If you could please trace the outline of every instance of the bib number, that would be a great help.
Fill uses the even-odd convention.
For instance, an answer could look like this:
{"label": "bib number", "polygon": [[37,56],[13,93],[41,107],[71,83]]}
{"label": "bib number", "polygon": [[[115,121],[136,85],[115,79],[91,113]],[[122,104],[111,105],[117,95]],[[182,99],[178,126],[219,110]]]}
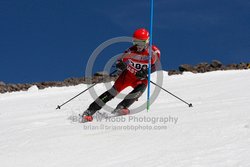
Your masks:
{"label": "bib number", "polygon": [[135,69],[139,71],[140,70],[143,68],[144,69],[145,69],[149,66],[146,64],[136,63],[130,60],[130,65],[135,68]]}

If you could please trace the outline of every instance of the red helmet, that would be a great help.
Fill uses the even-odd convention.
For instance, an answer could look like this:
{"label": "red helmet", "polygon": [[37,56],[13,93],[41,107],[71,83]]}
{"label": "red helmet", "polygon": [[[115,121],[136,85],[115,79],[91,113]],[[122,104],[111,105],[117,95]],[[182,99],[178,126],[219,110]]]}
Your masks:
{"label": "red helmet", "polygon": [[145,41],[149,39],[150,36],[148,31],[146,29],[142,28],[141,28],[139,29],[138,29],[134,32],[133,37],[134,38],[140,40],[145,40]]}

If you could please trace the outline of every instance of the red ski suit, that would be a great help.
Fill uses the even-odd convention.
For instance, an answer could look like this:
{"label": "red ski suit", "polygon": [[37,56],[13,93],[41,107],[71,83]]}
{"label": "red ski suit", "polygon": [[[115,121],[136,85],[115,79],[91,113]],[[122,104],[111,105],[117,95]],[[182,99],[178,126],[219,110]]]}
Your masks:
{"label": "red ski suit", "polygon": [[[148,67],[149,48],[145,49],[141,52],[138,52],[136,46],[133,46],[124,52],[120,59],[127,64],[127,69],[123,71],[121,75],[119,77],[115,82],[114,86],[117,91],[120,92],[124,89],[130,86],[134,88],[138,85],[143,84],[147,85],[148,81],[147,79],[138,79],[135,75],[137,71],[141,70],[144,66]],[[152,57],[151,62],[152,72],[154,72],[157,67],[157,61],[160,61],[160,51],[157,47],[153,45],[152,48]]]}

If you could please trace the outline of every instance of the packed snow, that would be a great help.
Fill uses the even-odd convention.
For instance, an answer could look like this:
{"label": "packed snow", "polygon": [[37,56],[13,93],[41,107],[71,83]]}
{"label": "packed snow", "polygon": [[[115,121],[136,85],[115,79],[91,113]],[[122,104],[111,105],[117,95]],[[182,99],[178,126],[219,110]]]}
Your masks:
{"label": "packed snow", "polygon": [[[163,87],[187,101],[193,104],[192,108],[165,92],[161,91],[156,101],[152,104],[149,113],[145,110],[136,114],[108,119],[96,119],[92,122],[84,124],[73,122],[71,118],[76,115],[83,112],[93,100],[89,92],[80,96],[58,110],[55,109],[57,105],[64,102],[88,87],[84,85],[38,90],[35,86],[28,91],[0,94],[0,167],[67,167],[71,166],[106,167],[126,167],[130,166],[159,167],[244,167],[250,167],[250,95],[249,91],[250,79],[250,70],[240,70],[238,71],[219,71],[200,74],[185,73],[182,75],[168,76],[165,71]],[[142,97],[131,107],[131,111],[145,102],[146,98],[146,90]],[[94,88],[99,95],[106,90],[104,84],[97,84]],[[107,104],[114,107],[121,99],[116,98]],[[157,77],[154,73],[152,81]],[[130,88],[124,91],[128,93]],[[152,85],[152,89],[156,88]]]}

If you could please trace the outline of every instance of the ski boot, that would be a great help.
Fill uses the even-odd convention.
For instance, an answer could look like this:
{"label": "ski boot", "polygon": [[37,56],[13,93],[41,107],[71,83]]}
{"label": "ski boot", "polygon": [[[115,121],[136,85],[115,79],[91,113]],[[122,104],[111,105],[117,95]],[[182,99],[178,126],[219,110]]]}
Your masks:
{"label": "ski boot", "polygon": [[79,116],[81,117],[80,122],[83,123],[88,122],[92,122],[93,120],[93,116],[92,118],[91,111],[89,110],[85,110],[87,111],[83,111],[85,112],[81,115]]}
{"label": "ski boot", "polygon": [[111,112],[113,114],[117,116],[126,115],[128,115],[130,112],[131,111],[123,106],[117,106],[116,109]]}

